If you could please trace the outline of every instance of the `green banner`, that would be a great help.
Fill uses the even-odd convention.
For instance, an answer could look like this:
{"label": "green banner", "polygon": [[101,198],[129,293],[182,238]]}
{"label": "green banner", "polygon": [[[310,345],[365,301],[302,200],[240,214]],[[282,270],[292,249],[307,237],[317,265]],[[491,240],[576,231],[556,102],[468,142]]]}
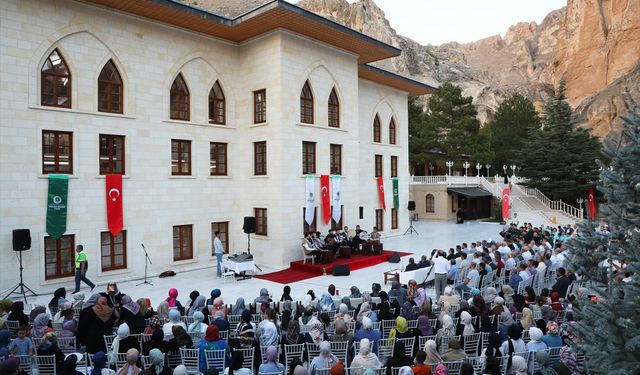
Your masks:
{"label": "green banner", "polygon": [[65,233],[67,220],[67,206],[68,184],[68,175],[64,174],[49,174],[49,180],[47,206],[46,231],[53,238],[57,240]]}
{"label": "green banner", "polygon": [[392,179],[393,185],[393,195],[394,209],[398,210],[399,208],[399,195],[398,182],[398,178],[394,178]]}

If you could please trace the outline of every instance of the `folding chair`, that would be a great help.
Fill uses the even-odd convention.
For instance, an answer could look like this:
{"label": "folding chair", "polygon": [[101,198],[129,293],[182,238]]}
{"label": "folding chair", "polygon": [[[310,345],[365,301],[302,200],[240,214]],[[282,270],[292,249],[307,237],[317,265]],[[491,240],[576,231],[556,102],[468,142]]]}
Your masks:
{"label": "folding chair", "polygon": [[185,366],[189,374],[200,374],[199,368],[200,352],[198,349],[192,349],[180,348],[179,352],[181,360],[181,364]]}
{"label": "folding chair", "polygon": [[115,340],[116,335],[104,335],[103,337],[107,351],[110,351],[114,338]]}
{"label": "folding chair", "polygon": [[[223,371],[225,367],[225,350],[224,349],[220,350],[204,350],[207,367],[207,369],[214,368]],[[181,353],[182,355],[182,350]]]}
{"label": "folding chair", "polygon": [[233,349],[234,352],[241,352],[243,355],[243,367],[248,369],[253,370],[254,363],[254,359],[255,347],[250,347],[252,348]]}
{"label": "folding chair", "polygon": [[56,375],[56,366],[55,355],[35,355],[33,357],[34,363],[39,375]]}
{"label": "folding chair", "polygon": [[385,360],[393,355],[393,351],[394,347],[395,339],[380,339],[378,342],[378,356],[381,363],[384,363]]}
{"label": "folding chair", "polygon": [[399,375],[399,372],[401,367],[391,367],[391,374],[394,375]]}
{"label": "folding chair", "polygon": [[304,364],[304,354],[305,344],[284,344],[285,363],[286,361],[285,365],[288,369],[290,362],[295,359],[299,359]]}
{"label": "folding chair", "polygon": [[397,343],[398,342],[402,342],[405,348],[405,355],[410,357],[413,358],[414,347],[415,343],[415,337],[410,337],[412,338],[396,338]]}
{"label": "folding chair", "polygon": [[381,321],[382,333],[382,338],[388,338],[389,334],[389,333],[396,323],[395,320],[383,320]]}
{"label": "folding chair", "polygon": [[347,355],[349,347],[349,341],[339,342],[335,341],[337,342],[330,342],[331,350],[332,353],[341,361],[346,364],[347,362]]}
{"label": "folding chair", "polygon": [[423,349],[427,340],[432,340],[436,341],[436,335],[432,335],[430,336],[419,336],[418,339],[419,350],[423,350]]}
{"label": "folding chair", "polygon": [[6,326],[10,333],[11,340],[17,337],[17,332],[20,326],[19,322],[17,321],[6,320],[5,323]]}
{"label": "folding chair", "polygon": [[32,374],[32,357],[28,355],[17,355],[19,356],[15,356],[19,361],[20,362],[19,367],[19,371],[28,374]]}
{"label": "folding chair", "polygon": [[319,356],[319,345],[314,343],[310,343],[306,342],[306,347],[308,355],[309,363],[315,358]]}
{"label": "folding chair", "polygon": [[463,337],[464,347],[464,351],[466,352],[468,356],[474,356],[478,354],[478,344],[481,338],[481,333],[473,333],[475,334],[465,335]]}
{"label": "folding chair", "polygon": [[459,375],[463,361],[451,361],[449,362],[443,362],[443,364],[448,370],[448,375]]}
{"label": "folding chair", "polygon": [[58,337],[57,339],[57,343],[62,352],[66,355],[69,354],[77,352],[76,345],[76,338],[75,336],[73,337]]}
{"label": "folding chair", "polygon": [[560,353],[561,347],[553,347],[548,349],[549,351],[549,361],[550,365],[552,365],[558,363],[560,360]]}

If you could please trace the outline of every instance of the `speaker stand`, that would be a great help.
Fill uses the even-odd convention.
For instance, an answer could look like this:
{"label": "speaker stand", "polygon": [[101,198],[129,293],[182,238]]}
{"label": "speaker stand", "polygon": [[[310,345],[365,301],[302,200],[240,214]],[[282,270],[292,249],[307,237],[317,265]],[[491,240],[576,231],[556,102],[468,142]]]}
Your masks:
{"label": "speaker stand", "polygon": [[[251,255],[250,248],[250,233],[247,233],[248,243],[248,248],[247,250],[249,255]],[[263,272],[263,270],[254,262],[254,266],[261,272]]]}
{"label": "speaker stand", "polygon": [[31,296],[37,296],[37,294],[26,285],[23,281],[23,270],[22,255],[22,251],[19,252],[20,276],[20,282],[2,299],[5,299],[14,293],[18,294],[22,294],[25,304],[27,303],[26,293],[27,291],[31,293]]}
{"label": "speaker stand", "polygon": [[403,236],[408,234],[412,234],[411,235],[415,233],[416,235],[420,235],[419,234],[415,229],[413,226],[413,218],[410,218],[410,225],[404,233]]}

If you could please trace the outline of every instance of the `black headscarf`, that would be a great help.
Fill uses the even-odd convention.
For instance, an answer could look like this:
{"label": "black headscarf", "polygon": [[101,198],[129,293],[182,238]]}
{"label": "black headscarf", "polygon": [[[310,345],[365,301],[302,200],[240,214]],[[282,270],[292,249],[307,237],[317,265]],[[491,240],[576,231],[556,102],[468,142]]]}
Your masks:
{"label": "black headscarf", "polygon": [[49,307],[58,308],[60,298],[66,298],[66,289],[61,287],[55,290],[54,293],[53,297],[50,301],[48,305]]}
{"label": "black headscarf", "polygon": [[293,301],[292,297],[290,295],[291,289],[289,285],[285,285],[283,289],[283,293],[281,298],[280,301]]}

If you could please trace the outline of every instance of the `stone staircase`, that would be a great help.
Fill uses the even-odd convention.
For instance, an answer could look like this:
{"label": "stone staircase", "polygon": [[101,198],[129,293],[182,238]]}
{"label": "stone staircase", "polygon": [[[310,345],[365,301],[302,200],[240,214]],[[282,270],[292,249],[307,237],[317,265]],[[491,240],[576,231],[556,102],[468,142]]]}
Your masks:
{"label": "stone staircase", "polygon": [[517,214],[517,219],[520,223],[527,222],[531,222],[534,226],[541,225],[561,225],[574,224],[578,219],[558,210],[553,210],[548,207],[539,199],[535,196],[528,195],[518,186],[514,186],[511,191],[511,211]]}

